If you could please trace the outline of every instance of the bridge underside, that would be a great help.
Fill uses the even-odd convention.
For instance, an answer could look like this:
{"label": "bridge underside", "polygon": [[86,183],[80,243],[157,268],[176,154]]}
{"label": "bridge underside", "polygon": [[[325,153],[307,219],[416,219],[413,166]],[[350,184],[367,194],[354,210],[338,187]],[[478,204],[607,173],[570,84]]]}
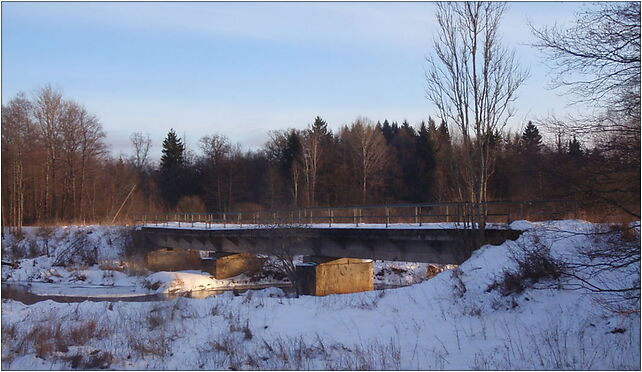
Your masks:
{"label": "bridge underside", "polygon": [[[143,227],[139,232],[151,249],[166,248],[173,248],[231,253],[278,254],[305,255],[321,257],[352,258],[444,264],[460,264],[468,258],[473,250],[479,247],[473,245],[470,230],[460,229],[367,229],[287,228],[277,228],[234,230],[207,230]],[[487,230],[485,243],[499,244],[509,239],[516,239],[521,232],[512,230]]]}

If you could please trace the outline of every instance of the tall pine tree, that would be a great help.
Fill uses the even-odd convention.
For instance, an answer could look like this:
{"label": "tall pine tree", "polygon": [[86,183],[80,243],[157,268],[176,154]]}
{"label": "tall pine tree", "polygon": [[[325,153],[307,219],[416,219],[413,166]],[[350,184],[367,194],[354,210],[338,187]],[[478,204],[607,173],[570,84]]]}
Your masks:
{"label": "tall pine tree", "polygon": [[542,137],[539,132],[538,128],[530,121],[529,121],[522,135],[521,141],[523,146],[523,149],[528,152],[538,152],[542,145]]}
{"label": "tall pine tree", "polygon": [[183,185],[185,169],[185,161],[184,154],[185,148],[182,140],[178,137],[173,129],[171,128],[163,142],[162,153],[159,172],[159,186],[162,198],[169,208],[175,208],[179,199],[184,194]]}
{"label": "tall pine tree", "polygon": [[393,129],[387,119],[385,119],[381,128],[382,133],[388,143],[390,143],[392,140],[395,134],[393,131]]}
{"label": "tall pine tree", "polygon": [[180,167],[184,166],[184,151],[185,149],[181,139],[177,136],[175,132],[172,127],[168,133],[166,137],[163,142],[161,161],[160,165],[162,169],[169,169],[175,167]]}
{"label": "tall pine tree", "polygon": [[435,168],[435,145],[431,137],[428,127],[422,121],[417,139],[417,167],[418,173],[415,181],[417,184],[417,202],[435,201],[435,197],[433,188]]}
{"label": "tall pine tree", "polygon": [[577,140],[576,136],[573,136],[572,140],[569,141],[568,146],[568,155],[572,157],[573,158],[578,158],[582,157],[583,153],[580,142]]}

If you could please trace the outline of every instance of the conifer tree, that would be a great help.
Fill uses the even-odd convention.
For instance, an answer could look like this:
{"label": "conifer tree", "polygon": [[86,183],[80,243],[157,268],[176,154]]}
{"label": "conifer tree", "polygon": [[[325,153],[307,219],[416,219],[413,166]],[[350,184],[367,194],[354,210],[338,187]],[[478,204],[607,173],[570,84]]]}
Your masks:
{"label": "conifer tree", "polygon": [[440,146],[444,145],[448,145],[451,143],[451,139],[447,123],[443,120],[442,121],[438,129],[439,135],[439,141]]}
{"label": "conifer tree", "polygon": [[428,125],[427,129],[429,134],[432,136],[433,136],[433,140],[436,139],[437,128],[436,125],[435,121],[429,116],[428,121]]}
{"label": "conifer tree", "polygon": [[529,152],[538,152],[542,145],[542,137],[539,132],[536,126],[530,121],[529,121],[522,135],[521,141],[525,150]]}
{"label": "conifer tree", "polygon": [[435,146],[428,129],[422,121],[417,139],[417,164],[418,172],[416,181],[417,183],[417,201],[422,202],[435,200],[433,185],[435,166]]}
{"label": "conifer tree", "polygon": [[159,186],[161,195],[169,208],[175,208],[180,197],[184,192],[183,188],[185,161],[184,154],[185,148],[182,140],[178,137],[173,129],[170,129],[163,143],[159,174]]}
{"label": "conifer tree", "polygon": [[413,137],[417,135],[416,134],[415,129],[411,126],[407,120],[404,120],[404,121],[399,129],[404,131],[408,134]]}
{"label": "conifer tree", "polygon": [[168,133],[166,137],[163,142],[161,161],[160,163],[161,169],[169,169],[175,167],[179,167],[184,165],[184,151],[185,149],[181,139],[177,136],[175,132],[172,127]]}
{"label": "conifer tree", "polygon": [[382,133],[386,140],[388,144],[391,142],[395,134],[393,131],[393,129],[387,119],[385,119],[381,128]]}
{"label": "conifer tree", "polygon": [[572,140],[569,141],[568,148],[568,154],[572,157],[581,157],[583,154],[580,143],[577,139],[576,136],[573,136]]}

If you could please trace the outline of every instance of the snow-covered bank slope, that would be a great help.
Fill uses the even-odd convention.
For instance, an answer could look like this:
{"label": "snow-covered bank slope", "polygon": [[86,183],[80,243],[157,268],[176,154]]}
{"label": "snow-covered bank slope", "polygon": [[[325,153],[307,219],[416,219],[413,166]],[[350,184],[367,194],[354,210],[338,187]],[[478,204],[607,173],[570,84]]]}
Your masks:
{"label": "snow-covered bank slope", "polygon": [[[62,304],[49,301],[27,306],[11,301],[2,302],[2,367],[8,369],[114,368],[119,369],[510,369],[640,369],[640,312],[614,314],[601,304],[602,295],[585,290],[556,289],[542,282],[521,292],[507,295],[488,289],[506,270],[516,268],[511,256],[519,248],[543,244],[550,248],[552,255],[570,260],[576,259],[578,249],[594,244],[594,239],[583,233],[593,231],[592,225],[578,220],[534,225],[521,223],[532,229],[526,232],[515,242],[481,248],[457,270],[446,271],[423,283],[398,289],[322,297],[284,298],[278,289],[251,291],[239,296],[230,293],[204,299],[179,298],[171,301],[148,303],[98,303]],[[639,262],[629,270],[603,273],[602,284],[610,280],[639,282]],[[562,279],[559,284],[565,287],[574,284],[571,279]]]}
{"label": "snow-covered bank slope", "polygon": [[[96,264],[113,265],[122,260],[129,236],[129,229],[124,227],[110,226],[71,226],[51,228],[24,228],[22,236],[16,236],[7,232],[3,237],[2,244],[3,261],[20,261],[19,267],[13,269],[8,266],[2,268],[2,281],[33,281],[56,282],[64,281],[67,277],[59,270],[61,266],[75,266],[85,268]],[[57,270],[53,265],[60,265]],[[99,279],[93,276],[94,281]]]}

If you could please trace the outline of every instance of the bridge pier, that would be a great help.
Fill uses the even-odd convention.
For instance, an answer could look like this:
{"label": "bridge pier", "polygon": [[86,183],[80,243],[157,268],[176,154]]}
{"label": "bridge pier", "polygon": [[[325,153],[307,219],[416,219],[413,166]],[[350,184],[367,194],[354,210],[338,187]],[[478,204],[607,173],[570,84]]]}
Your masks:
{"label": "bridge pier", "polygon": [[321,296],[332,294],[339,294],[369,291],[374,289],[374,265],[372,259],[338,258],[313,256],[307,258],[304,264],[297,265],[297,282],[300,294],[308,295]]}
{"label": "bridge pier", "polygon": [[174,248],[163,248],[148,252],[145,256],[146,264],[149,269],[153,271],[169,271],[192,270],[201,266],[201,259],[200,252],[197,250]]}
{"label": "bridge pier", "polygon": [[217,279],[226,279],[246,272],[259,270],[263,265],[265,259],[259,258],[254,254],[248,253],[240,253],[236,254],[232,253],[226,253],[220,252],[209,258],[202,260],[202,271],[210,273]]}
{"label": "bridge pier", "polygon": [[247,253],[230,253],[220,252],[206,258],[202,258],[199,250],[184,249],[178,248],[162,248],[147,253],[145,257],[147,268],[153,271],[169,271],[192,270],[199,270],[211,274],[217,279],[225,279],[250,271],[257,270],[261,268],[265,259],[258,258],[255,254]]}

